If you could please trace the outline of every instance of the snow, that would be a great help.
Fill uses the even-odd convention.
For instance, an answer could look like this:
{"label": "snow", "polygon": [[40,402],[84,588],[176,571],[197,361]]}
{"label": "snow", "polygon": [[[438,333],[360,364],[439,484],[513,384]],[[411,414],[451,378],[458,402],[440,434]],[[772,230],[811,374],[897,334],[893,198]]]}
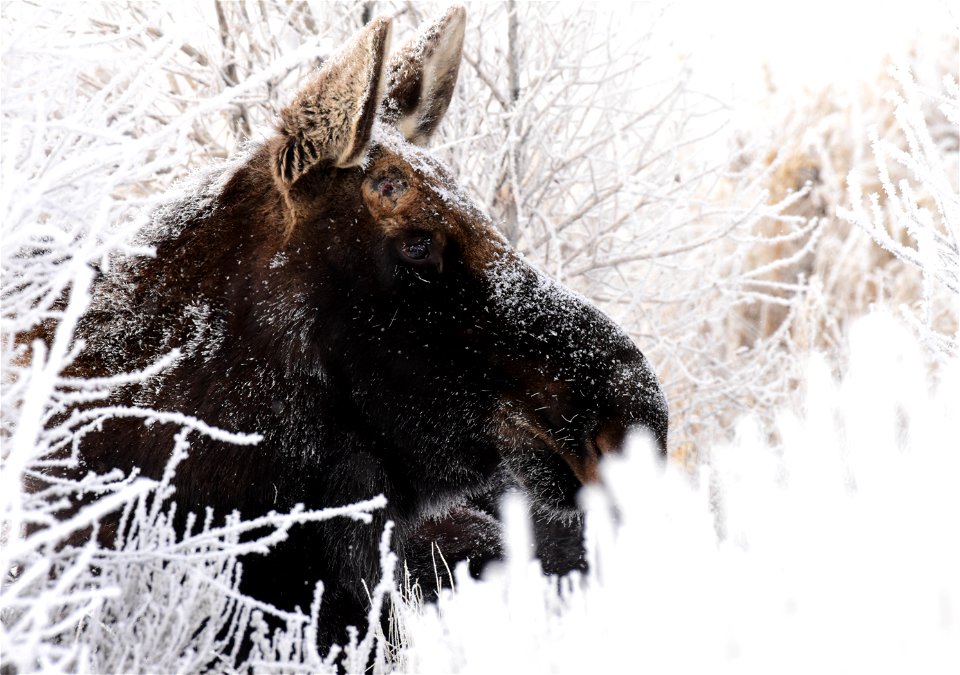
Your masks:
{"label": "snow", "polygon": [[288,261],[288,257],[285,251],[279,251],[272,257],[268,264],[268,269],[277,269],[282,268]]}

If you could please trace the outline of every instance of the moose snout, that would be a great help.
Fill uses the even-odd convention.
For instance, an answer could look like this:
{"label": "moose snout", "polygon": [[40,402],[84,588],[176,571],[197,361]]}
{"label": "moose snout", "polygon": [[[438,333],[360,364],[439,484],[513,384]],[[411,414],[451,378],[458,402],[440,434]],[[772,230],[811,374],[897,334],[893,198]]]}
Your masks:
{"label": "moose snout", "polygon": [[508,449],[505,457],[508,469],[539,505],[558,512],[574,512],[579,508],[576,495],[581,486],[600,483],[603,457],[623,451],[634,428],[647,430],[657,442],[661,455],[665,455],[668,419],[667,401],[651,366],[629,335],[598,309],[510,255],[488,268],[492,313],[496,317],[495,366],[503,372],[507,396],[496,417]]}
{"label": "moose snout", "polygon": [[623,453],[633,434],[648,434],[655,443],[661,456],[666,455],[666,424],[665,415],[659,414],[659,408],[653,412],[646,408],[641,411],[643,415],[618,415],[607,417],[599,422],[592,436],[592,443],[599,458],[609,455]]}

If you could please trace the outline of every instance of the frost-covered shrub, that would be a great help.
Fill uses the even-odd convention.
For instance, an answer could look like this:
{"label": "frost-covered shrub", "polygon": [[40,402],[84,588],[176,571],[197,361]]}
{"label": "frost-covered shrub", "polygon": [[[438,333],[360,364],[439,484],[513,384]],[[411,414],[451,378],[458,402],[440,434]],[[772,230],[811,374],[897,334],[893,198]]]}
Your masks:
{"label": "frost-covered shrub", "polygon": [[[714,408],[697,392],[688,395],[695,408],[716,414],[716,419],[693,428],[681,421],[695,448],[715,442],[747,410],[757,413],[771,433],[774,411],[800,393],[801,363],[812,350],[822,351],[835,374],[843,370],[849,323],[879,303],[897,306],[925,332],[931,356],[947,351],[960,322],[960,294],[942,281],[951,279],[957,266],[954,238],[958,189],[960,135],[954,121],[956,104],[953,86],[958,71],[957,36],[932,30],[928,38],[895,60],[902,65],[885,74],[880,64],[855,87],[827,86],[818,91],[793,92],[792,82],[773,82],[767,95],[751,112],[752,126],[732,134],[733,147],[742,148],[742,163],[776,204],[787,198],[777,219],[762,217],[752,223],[752,236],[733,233],[713,247],[690,253],[688,262],[742,245],[731,257],[733,268],[725,276],[735,287],[719,304],[727,309],[724,320],[707,322],[691,342],[701,353],[697,373],[720,374],[719,400]],[[908,251],[895,255],[894,247],[916,249],[916,237],[931,242],[933,254],[923,261]],[[848,190],[848,182],[878,201],[875,207]],[[872,229],[877,216],[883,228]],[[907,192],[899,193],[905,179]]]}

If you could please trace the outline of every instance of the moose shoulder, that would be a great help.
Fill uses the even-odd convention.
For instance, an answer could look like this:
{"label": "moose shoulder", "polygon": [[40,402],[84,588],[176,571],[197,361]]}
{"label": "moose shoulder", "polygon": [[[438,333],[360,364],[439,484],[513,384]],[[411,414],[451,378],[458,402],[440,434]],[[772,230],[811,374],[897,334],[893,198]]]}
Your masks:
{"label": "moose shoulder", "polygon": [[[97,283],[93,306],[79,329],[85,344],[74,375],[103,376],[144,365],[175,347],[183,354],[173,366],[147,382],[117,389],[115,403],[184,412],[225,429],[261,433],[262,442],[243,448],[194,434],[189,458],[179,467],[175,481],[180,512],[212,507],[219,515],[235,510],[248,517],[301,504],[315,508],[353,503],[383,493],[389,502],[371,526],[341,520],[301,526],[270,555],[245,560],[244,589],[281,609],[309,606],[315,581],[325,581],[322,643],[340,639],[343,624],[363,622],[367,595],[359,580],[377,577],[379,525],[393,519],[398,553],[413,559],[432,534],[454,526],[475,534],[478,558],[497,548],[483,537],[483,517],[464,516],[465,502],[509,479],[550,519],[575,513],[578,488],[597,479],[599,458],[618,450],[628,429],[644,426],[665,448],[668,418],[664,398],[649,364],[628,337],[599,310],[526,264],[458,185],[450,171],[422,148],[441,121],[457,78],[465,21],[463,8],[454,8],[388,61],[389,21],[378,18],[354,37],[283,110],[276,135],[201,182],[192,196],[161,208],[148,235],[157,256],[120,264]],[[113,420],[83,439],[82,469],[135,468],[158,477],[168,458],[174,429],[147,432],[134,421]]]}

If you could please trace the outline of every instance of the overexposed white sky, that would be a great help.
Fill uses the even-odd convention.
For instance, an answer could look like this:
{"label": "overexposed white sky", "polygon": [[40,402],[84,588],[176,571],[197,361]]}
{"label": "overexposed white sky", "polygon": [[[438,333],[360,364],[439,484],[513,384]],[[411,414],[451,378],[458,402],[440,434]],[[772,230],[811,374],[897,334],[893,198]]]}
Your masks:
{"label": "overexposed white sky", "polygon": [[720,2],[705,0],[676,0],[668,10],[658,33],[671,43],[669,47],[676,55],[689,55],[693,68],[695,86],[727,100],[755,96],[764,83],[764,64],[768,65],[776,84],[782,88],[804,88],[819,89],[828,84],[844,85],[875,76],[881,70],[884,56],[902,54],[912,42],[957,30],[960,13],[941,0],[805,0],[799,3],[751,0],[731,0]]}

